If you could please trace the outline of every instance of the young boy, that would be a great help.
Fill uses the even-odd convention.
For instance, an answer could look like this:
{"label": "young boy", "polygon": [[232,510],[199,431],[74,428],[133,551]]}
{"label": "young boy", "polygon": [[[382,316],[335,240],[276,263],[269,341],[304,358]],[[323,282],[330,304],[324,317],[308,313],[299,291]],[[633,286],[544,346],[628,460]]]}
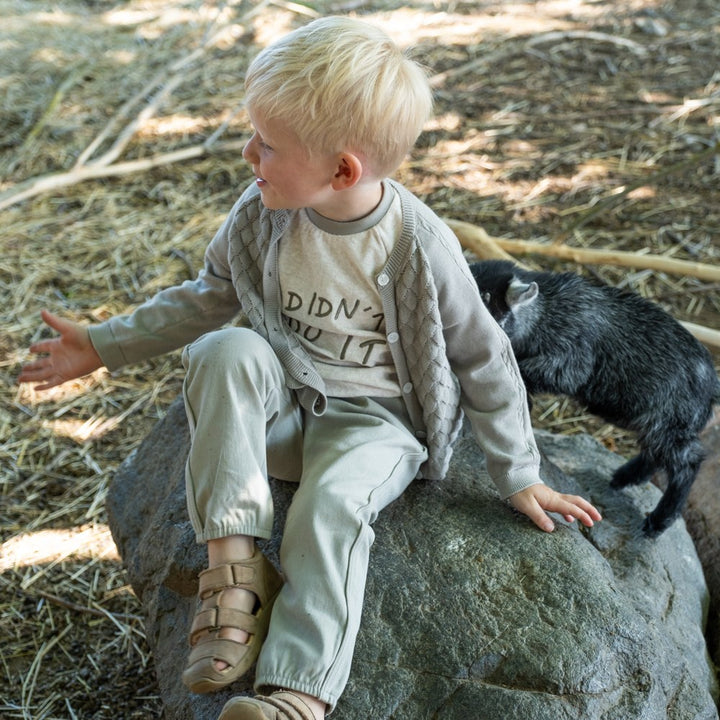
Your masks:
{"label": "young boy", "polygon": [[[475,431],[500,494],[547,532],[554,528],[546,509],[591,526],[601,515],[583,498],[558,494],[543,484],[523,388],[508,342],[485,309],[455,237],[431,211],[399,184],[388,179],[413,145],[431,111],[431,94],[424,73],[375,27],[349,18],[331,17],[312,22],[259,53],[246,76],[246,104],[255,131],[242,153],[256,175],[207,249],[204,268],[196,280],[161,292],[132,313],[88,328],[44,312],[44,321],[60,335],[30,347],[43,356],[25,365],[19,379],[46,389],[105,365],[111,369],[186,345],[184,397],[192,438],[186,473],[189,514],[199,542],[207,542],[209,568],[200,575],[200,606],[191,630],[192,649],[183,680],[194,692],[210,692],[239,678],[256,662],[256,698],[235,697],[224,706],[222,720],[319,720],[333,709],[347,681],[360,618],[374,520],[416,477],[443,478],[464,411]],[[299,482],[286,522],[280,556],[283,579],[255,547],[255,539],[270,536],[273,513],[267,475]],[[225,325],[242,312],[252,329]]]}

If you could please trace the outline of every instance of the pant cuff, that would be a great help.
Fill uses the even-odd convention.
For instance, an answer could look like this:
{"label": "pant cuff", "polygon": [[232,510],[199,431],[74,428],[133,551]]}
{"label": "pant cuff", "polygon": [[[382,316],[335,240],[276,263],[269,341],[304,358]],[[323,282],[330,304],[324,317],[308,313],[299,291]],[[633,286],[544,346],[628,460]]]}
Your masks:
{"label": "pant cuff", "polygon": [[332,713],[336,706],[340,693],[336,694],[329,693],[316,683],[303,681],[298,679],[280,675],[275,675],[256,680],[255,685],[255,691],[261,694],[268,694],[275,690],[282,689],[304,693],[310,696],[318,699],[327,705],[327,714]]}

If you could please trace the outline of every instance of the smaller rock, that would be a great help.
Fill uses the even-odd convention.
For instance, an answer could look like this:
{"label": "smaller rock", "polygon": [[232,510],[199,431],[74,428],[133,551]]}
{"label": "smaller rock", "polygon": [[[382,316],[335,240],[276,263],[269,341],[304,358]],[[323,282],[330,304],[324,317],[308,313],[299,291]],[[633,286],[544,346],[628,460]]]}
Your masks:
{"label": "smaller rock", "polygon": [[701,439],[707,455],[692,489],[684,515],[688,531],[693,539],[703,568],[710,595],[709,611],[706,635],[710,654],[716,665],[720,667],[720,408],[717,408],[712,418],[701,435]]}

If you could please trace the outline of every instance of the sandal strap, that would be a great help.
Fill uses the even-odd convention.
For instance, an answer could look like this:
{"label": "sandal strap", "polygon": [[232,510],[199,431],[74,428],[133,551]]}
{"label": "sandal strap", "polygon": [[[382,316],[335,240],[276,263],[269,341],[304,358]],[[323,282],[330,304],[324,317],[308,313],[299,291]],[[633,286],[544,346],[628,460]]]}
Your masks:
{"label": "sandal strap", "polygon": [[[291,691],[277,691],[268,696],[259,695],[253,698],[241,696],[232,698],[226,703],[221,713],[219,720],[233,720],[240,717],[247,717],[245,710],[251,707],[260,711],[266,720],[315,720],[315,716],[307,704]],[[257,713],[253,713],[252,717],[257,717]]]}
{"label": "sandal strap", "polygon": [[189,666],[201,660],[207,659],[213,662],[219,658],[223,660],[229,667],[222,671],[216,671],[220,676],[223,674],[234,674],[234,667],[242,660],[246,658],[247,654],[255,644],[254,639],[250,639],[247,644],[242,644],[232,640],[219,638],[206,642],[200,643],[191,649],[188,659]]}
{"label": "sandal strap", "polygon": [[239,587],[245,589],[254,582],[257,576],[257,568],[244,563],[233,563],[218,566],[201,572],[199,578],[199,595],[204,599],[215,592],[224,589],[235,587]]}
{"label": "sandal strap", "polygon": [[[267,703],[287,713],[288,720],[315,720],[315,716],[309,706],[299,697],[294,693],[290,691],[277,691],[272,693],[269,697],[263,698]],[[298,713],[297,717],[286,712],[288,706]]]}
{"label": "sandal strap", "polygon": [[228,627],[246,631],[250,636],[257,633],[259,624],[256,616],[252,614],[235,608],[214,606],[203,610],[198,610],[193,620],[190,632],[190,644],[194,645],[198,635],[207,632],[217,631],[221,628]]}
{"label": "sandal strap", "polygon": [[247,590],[254,593],[259,599],[261,606],[265,605],[269,596],[274,595],[282,581],[276,569],[259,549],[255,548],[253,556],[247,559],[214,567],[203,571],[199,576],[199,597],[204,600],[219,591],[230,588],[237,588]]}

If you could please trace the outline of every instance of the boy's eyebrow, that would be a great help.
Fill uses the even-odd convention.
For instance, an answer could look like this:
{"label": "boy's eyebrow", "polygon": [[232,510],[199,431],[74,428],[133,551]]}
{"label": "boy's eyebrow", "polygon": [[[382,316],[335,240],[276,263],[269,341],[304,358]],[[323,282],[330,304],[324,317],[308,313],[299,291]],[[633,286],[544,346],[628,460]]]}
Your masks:
{"label": "boy's eyebrow", "polygon": [[262,134],[255,125],[251,125],[260,142],[271,147],[273,146],[273,142],[267,136]]}

